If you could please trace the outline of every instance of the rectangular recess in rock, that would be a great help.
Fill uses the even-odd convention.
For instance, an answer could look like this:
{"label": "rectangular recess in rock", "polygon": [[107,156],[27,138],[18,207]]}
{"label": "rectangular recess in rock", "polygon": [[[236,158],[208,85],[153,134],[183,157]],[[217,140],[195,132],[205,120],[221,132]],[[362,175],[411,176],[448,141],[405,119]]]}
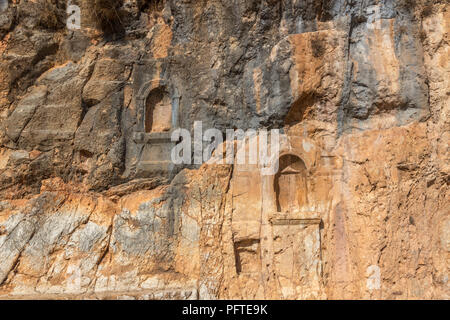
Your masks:
{"label": "rectangular recess in rock", "polygon": [[321,262],[320,229],[320,216],[316,213],[305,213],[293,215],[283,215],[276,213],[271,216],[273,239],[274,267],[275,275],[283,297],[289,299],[305,299],[318,298],[320,294]]}
{"label": "rectangular recess in rock", "polygon": [[259,239],[246,239],[234,243],[234,247],[236,263],[236,270],[238,274],[244,273],[245,274],[254,274],[258,275],[261,271],[261,262],[260,247],[260,243]]}

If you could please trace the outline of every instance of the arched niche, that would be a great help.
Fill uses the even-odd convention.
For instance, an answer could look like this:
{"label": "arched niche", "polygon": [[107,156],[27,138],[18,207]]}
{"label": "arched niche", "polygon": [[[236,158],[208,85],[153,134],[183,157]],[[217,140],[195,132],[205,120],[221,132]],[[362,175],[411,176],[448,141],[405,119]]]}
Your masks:
{"label": "arched niche", "polygon": [[304,161],[296,155],[290,154],[284,154],[279,159],[279,169],[274,178],[274,187],[277,212],[292,213],[297,211],[308,203],[306,176],[306,167]]}
{"label": "arched niche", "polygon": [[146,133],[162,132],[166,132],[172,130],[172,105],[171,100],[167,92],[162,88],[158,87],[150,91],[145,101],[145,105],[144,128]]}

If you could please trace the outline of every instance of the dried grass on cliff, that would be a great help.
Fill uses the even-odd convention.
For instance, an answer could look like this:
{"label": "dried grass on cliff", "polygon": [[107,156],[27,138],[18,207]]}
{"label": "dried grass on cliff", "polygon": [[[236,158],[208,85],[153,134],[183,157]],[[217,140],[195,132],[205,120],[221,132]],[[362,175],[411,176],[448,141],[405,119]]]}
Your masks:
{"label": "dried grass on cliff", "polygon": [[121,19],[120,14],[120,8],[123,4],[123,0],[82,0],[82,5],[84,8],[88,8],[97,26],[105,32],[112,33],[117,32],[123,28]]}
{"label": "dried grass on cliff", "polygon": [[[83,8],[87,8],[91,15],[91,19],[95,21],[96,26],[106,33],[120,33],[126,26],[124,25],[126,20],[125,13],[122,7],[124,3],[123,0],[81,0]],[[140,11],[153,12],[161,11],[164,6],[165,0],[138,0],[137,4]]]}

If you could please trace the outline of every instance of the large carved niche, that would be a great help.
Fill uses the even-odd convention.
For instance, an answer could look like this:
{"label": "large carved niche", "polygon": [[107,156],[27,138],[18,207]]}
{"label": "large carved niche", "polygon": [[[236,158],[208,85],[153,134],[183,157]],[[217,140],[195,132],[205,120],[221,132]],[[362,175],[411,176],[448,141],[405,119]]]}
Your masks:
{"label": "large carved niche", "polygon": [[175,167],[171,160],[171,151],[174,146],[171,137],[172,130],[176,129],[178,125],[177,120],[179,101],[179,97],[175,88],[172,98],[167,90],[167,86],[159,81],[154,81],[145,84],[139,92],[138,97],[139,119],[139,131],[135,133],[134,142],[142,147],[136,167],[136,176],[140,178],[153,177],[169,177],[176,174]]}
{"label": "large carved niche", "polygon": [[317,298],[320,293],[321,261],[320,244],[320,216],[315,212],[309,212],[307,181],[307,170],[304,161],[296,155],[288,154],[279,157],[279,169],[274,178],[274,193],[276,205],[276,211],[271,214],[273,245],[274,274],[280,286],[282,297],[288,299],[306,299]]}
{"label": "large carved niche", "polygon": [[145,107],[145,133],[162,132],[171,131],[172,121],[172,106],[171,101],[168,95],[164,90],[160,88],[156,88],[150,92],[146,100]]}
{"label": "large carved niche", "polygon": [[279,162],[279,169],[274,180],[274,187],[276,198],[277,212],[287,212],[285,213],[295,212],[307,204],[308,200],[307,194],[306,171],[306,167],[303,161],[299,157],[289,154],[280,157]]}

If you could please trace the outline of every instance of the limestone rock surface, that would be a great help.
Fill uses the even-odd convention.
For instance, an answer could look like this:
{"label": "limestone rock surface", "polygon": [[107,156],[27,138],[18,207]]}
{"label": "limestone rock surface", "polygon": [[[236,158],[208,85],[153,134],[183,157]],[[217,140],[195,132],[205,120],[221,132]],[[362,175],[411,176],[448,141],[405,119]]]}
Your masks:
{"label": "limestone rock surface", "polygon": [[[166,0],[154,1],[120,0],[112,8],[99,6],[96,1],[72,0],[80,9],[80,29],[67,29],[66,0],[15,0],[0,8],[0,299],[48,298],[53,299],[450,299],[450,46],[450,6],[446,0],[282,0]],[[225,135],[226,129],[280,129],[286,138],[280,146],[279,172],[266,176],[259,165],[203,163],[176,166],[170,161],[172,131],[183,127],[193,134],[196,121],[202,121],[203,129],[216,128]],[[260,142],[250,139],[240,147],[247,151]]]}

